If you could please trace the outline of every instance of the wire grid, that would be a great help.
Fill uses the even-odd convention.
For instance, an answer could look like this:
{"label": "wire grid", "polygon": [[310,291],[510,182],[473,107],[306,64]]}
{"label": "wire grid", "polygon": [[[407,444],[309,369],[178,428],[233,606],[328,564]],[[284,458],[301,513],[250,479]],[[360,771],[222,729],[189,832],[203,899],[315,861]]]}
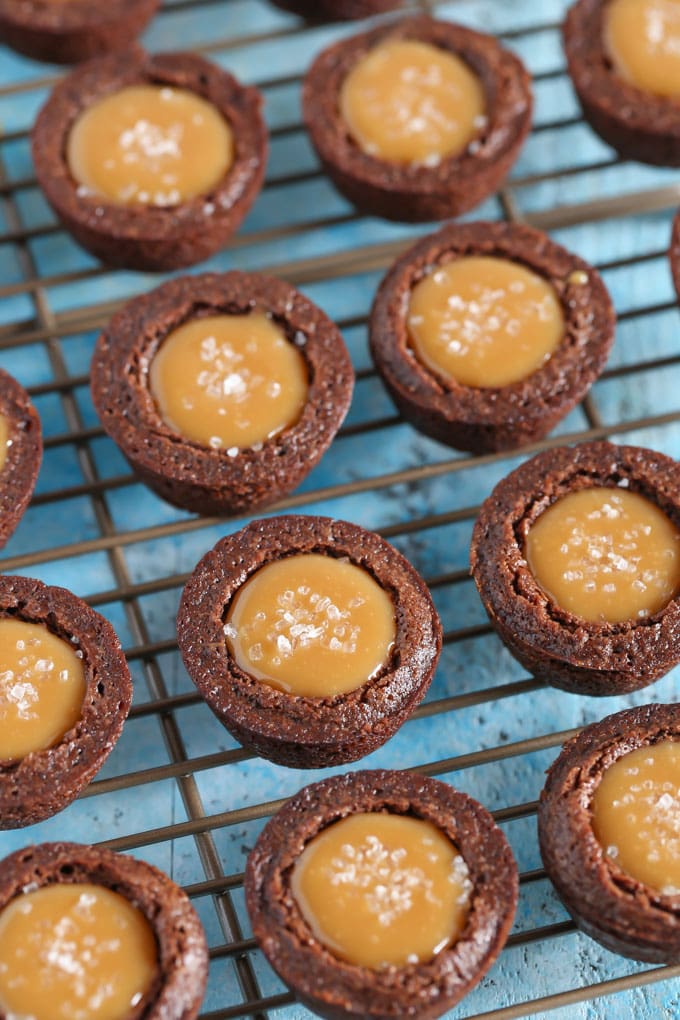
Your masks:
{"label": "wire grid", "polygon": [[[610,436],[680,454],[676,304],[664,260],[671,214],[680,196],[672,173],[623,164],[581,124],[558,51],[563,0],[536,5],[530,1],[460,0],[406,5],[494,30],[523,56],[533,73],[538,102],[535,130],[507,187],[474,216],[503,217],[550,231],[600,267],[615,296],[621,326],[611,366],[586,400],[551,437],[518,455],[469,457],[418,436],[394,413],[367,358],[364,326],[374,287],[391,260],[426,229],[383,224],[358,215],[327,185],[305,140],[297,107],[300,73],[314,51],[355,26],[306,27],[259,0],[179,0],[165,4],[148,37],[153,49],[192,46],[264,89],[273,147],[265,191],[243,231],[209,268],[260,268],[301,286],[340,322],[357,366],[357,393],[349,420],[327,456],[299,491],[272,509],[332,513],[374,528],[402,549],[426,577],[444,621],[446,648],[429,696],[393,741],[356,767],[404,767],[447,779],[486,803],[506,830],[520,863],[522,890],[518,920],[507,947],[491,975],[450,1016],[498,1020],[537,1015],[583,1016],[674,1015],[674,985],[652,986],[680,975],[680,966],[647,968],[610,955],[574,931],[545,878],[535,844],[534,815],[543,770],[575,727],[632,703],[675,699],[672,674],[650,693],[598,702],[558,693],[522,673],[490,632],[467,574],[467,543],[477,507],[495,482],[526,455],[561,443]],[[286,797],[321,774],[281,769],[252,758],[217,725],[185,676],[175,647],[174,614],[182,585],[199,556],[221,535],[243,524],[194,518],[168,507],[140,486],[96,422],[89,400],[87,367],[96,332],[125,297],[155,285],[155,277],[106,271],[78,250],[55,222],[36,190],[26,138],[35,111],[55,79],[42,68],[2,53],[0,65],[0,347],[3,365],[28,384],[46,427],[45,463],[31,508],[0,562],[0,569],[69,585],[112,620],[125,646],[136,683],[135,702],[121,741],[100,776],[67,812],[31,830],[0,836],[0,854],[42,839],[78,839],[136,853],[164,868],[186,887],[205,923],[211,949],[211,975],[202,1020],[249,1016],[308,1017],[268,969],[250,935],[241,892],[244,857],[264,823]]]}

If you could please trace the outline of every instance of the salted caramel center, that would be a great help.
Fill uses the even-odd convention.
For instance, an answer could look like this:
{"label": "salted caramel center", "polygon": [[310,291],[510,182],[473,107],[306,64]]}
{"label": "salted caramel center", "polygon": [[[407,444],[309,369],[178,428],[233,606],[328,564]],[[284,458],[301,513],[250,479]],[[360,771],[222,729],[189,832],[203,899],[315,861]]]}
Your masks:
{"label": "salted caramel center", "polygon": [[680,743],[667,740],[647,747],[638,748],[618,759],[605,772],[593,798],[592,819],[595,835],[607,854],[623,871],[659,892],[668,895],[680,895]]}
{"label": "salted caramel center", "polygon": [[7,419],[4,415],[0,414],[0,472],[2,469],[6,461],[9,447],[9,424]]}
{"label": "salted caramel center", "polygon": [[364,152],[379,159],[397,164],[435,166],[447,157],[460,153],[485,124],[486,102],[481,81],[465,62],[454,54],[417,40],[390,40],[376,46],[358,61],[346,77],[340,90],[340,112],[352,138]]}
{"label": "salted caramel center", "polygon": [[526,378],[542,366],[554,351],[564,335],[565,325],[561,304],[555,289],[549,281],[521,265],[507,259],[484,256],[465,256],[431,270],[411,290],[406,326],[413,351],[425,367],[448,379],[469,387],[488,388],[505,386]]}
{"label": "salted caramel center", "polygon": [[74,645],[50,632],[45,626],[9,618],[0,619],[0,761],[19,760],[31,752],[53,747],[80,718],[86,685],[82,654]]}
{"label": "salted caramel center", "polygon": [[99,196],[119,205],[173,206],[196,197],[209,194],[231,167],[234,157],[234,143],[231,129],[214,105],[189,90],[153,85],[137,85],[124,88],[96,102],[77,118],[67,140],[67,160],[70,171],[85,195]]}
{"label": "salted caramel center", "polygon": [[224,628],[228,649],[242,670],[271,686],[295,695],[311,697],[332,697],[358,688],[376,673],[387,659],[396,635],[395,610],[390,596],[365,570],[346,560],[318,554],[303,554],[284,558],[263,566],[240,588],[229,607]]}
{"label": "salted caramel center", "polygon": [[231,453],[264,441],[298,421],[307,399],[308,375],[304,356],[286,337],[281,328],[263,311],[255,311],[248,314],[211,316],[190,321],[169,334],[152,360],[149,379],[151,393],[165,422],[175,431],[192,440],[215,449],[226,449]]}
{"label": "salted caramel center", "polygon": [[15,1020],[124,1020],[148,991],[156,973],[158,956],[155,935],[143,913],[123,896],[99,885],[85,884],[53,884],[16,897],[0,912],[0,1012]]}
{"label": "salted caramel center", "polygon": [[526,543],[526,554],[529,566],[537,582],[559,606],[587,620],[617,622],[647,617],[663,608],[680,591],[680,531],[660,509],[641,495],[623,489],[598,487],[568,494],[558,500],[540,516],[529,530]]}
{"label": "salted caramel center", "polygon": [[314,935],[337,956],[357,965],[374,969],[426,962],[457,939],[466,924],[472,888],[467,865],[453,843],[431,823],[411,817],[380,813],[355,814],[331,825],[309,843],[294,865],[291,882],[293,894]]}
{"label": "salted caramel center", "polygon": [[604,46],[614,68],[621,77],[641,90],[657,95],[671,97],[680,96],[680,0],[610,0],[604,11]]}

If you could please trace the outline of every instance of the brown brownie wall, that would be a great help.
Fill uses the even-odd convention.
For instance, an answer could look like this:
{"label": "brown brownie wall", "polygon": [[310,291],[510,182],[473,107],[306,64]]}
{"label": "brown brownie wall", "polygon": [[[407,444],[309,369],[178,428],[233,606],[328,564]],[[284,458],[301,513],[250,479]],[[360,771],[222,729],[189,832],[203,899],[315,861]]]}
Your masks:
{"label": "brown brownie wall", "polygon": [[[493,222],[475,222],[448,226],[416,243],[391,268],[377,291],[369,322],[371,354],[394,402],[407,420],[427,435],[456,448],[477,453],[513,449],[544,436],[581,400],[603,368],[614,340],[615,316],[610,296],[596,270],[540,232],[525,226]],[[405,317],[410,290],[431,268],[467,255],[494,256],[514,260],[552,282],[561,303],[565,321],[565,337],[544,365],[525,379],[507,386],[485,389],[465,386],[436,376],[422,365],[411,349]]]}
{"label": "brown brownie wall", "polygon": [[[202,514],[226,515],[249,511],[270,503],[294,489],[320,459],[342,423],[351,401],[354,378],[351,362],[338,329],[325,314],[288,283],[258,274],[233,272],[177,278],[127,303],[115,316],[97,342],[91,366],[92,398],[105,430],[119,446],[139,476],[162,497],[175,505]],[[240,450],[233,456],[186,439],[171,430],[161,418],[148,387],[149,362],[167,334],[191,318],[203,314],[244,313],[257,306],[268,310],[306,359],[310,380],[308,398],[299,421],[263,443]]]}
{"label": "brown brownie wall", "polygon": [[[90,62],[74,70],[56,86],[39,113],[32,134],[32,152],[37,178],[48,202],[78,243],[106,264],[115,267],[153,271],[170,270],[200,262],[225,245],[229,237],[236,231],[260,190],[264,176],[268,145],[266,128],[261,114],[262,96],[256,88],[243,86],[224,70],[193,53],[148,54],[136,45],[127,50]],[[120,206],[93,197],[83,198],[65,160],[65,141],[76,119],[92,103],[127,86],[147,83],[189,89],[213,104],[231,126],[235,144],[235,159],[227,174],[211,192],[173,207]]]}
{"label": "brown brownie wall", "polygon": [[[438,1017],[458,1002],[485,974],[504,945],[516,908],[518,887],[517,868],[504,836],[482,805],[443,783],[411,773],[377,770],[338,776],[308,786],[293,798],[268,823],[248,859],[245,882],[246,900],[255,936],[270,963],[303,1004],[330,1020],[343,1020],[350,1017],[389,1020],[406,1017],[422,1020]],[[452,841],[465,860],[473,887],[470,915],[459,939],[426,963],[372,970],[341,961],[313,936],[290,890],[291,868],[305,846],[325,827],[350,814],[372,811],[411,815],[433,823]]]}
{"label": "brown brownie wall", "polygon": [[[404,557],[380,537],[353,524],[322,517],[285,516],[256,521],[218,543],[199,563],[183,591],[177,623],[179,645],[188,673],[211,709],[238,741],[261,756],[291,767],[314,768],[349,762],[364,756],[391,737],[423,698],[432,679],[441,648],[441,626],[426,585]],[[244,672],[227,652],[223,628],[226,610],[237,589],[261,566],[290,554],[317,553],[346,558],[367,570],[394,601],[397,632],[391,655],[380,671],[358,689],[332,698],[295,697],[262,683]]]}
{"label": "brown brownie wall", "polygon": [[650,746],[661,740],[680,740],[680,706],[652,704],[616,713],[588,727],[567,743],[550,769],[540,801],[538,816],[539,841],[545,868],[567,909],[581,929],[611,950],[634,959],[654,963],[677,963],[680,958],[680,896],[665,896],[624,873],[603,851],[593,832],[591,810],[592,799],[606,769],[623,755],[639,747]]}
{"label": "brown brownie wall", "polygon": [[624,694],[648,685],[661,677],[680,660],[680,593],[658,612],[646,618],[613,624],[587,621],[557,606],[535,581],[524,556],[524,542],[530,526],[545,509],[566,493],[596,486],[622,487],[643,495],[657,505],[680,528],[680,465],[670,458],[648,449],[595,442],[549,450],[526,462],[500,482],[483,505],[472,535],[471,570],[489,618],[510,652],[536,677],[571,692],[603,696]]}
{"label": "brown brownie wall", "polygon": [[[318,55],[305,77],[303,92],[303,115],[308,132],[324,168],[339,191],[363,212],[402,222],[435,220],[456,216],[474,207],[497,189],[515,161],[531,125],[532,99],[529,75],[518,58],[500,46],[495,38],[446,22],[421,16],[384,25],[334,44]],[[363,152],[350,137],[339,112],[338,97],[343,80],[357,61],[377,44],[389,38],[415,39],[449,50],[463,59],[480,78],[487,98],[487,124],[462,153],[445,159],[436,167],[404,166],[387,163]]]}

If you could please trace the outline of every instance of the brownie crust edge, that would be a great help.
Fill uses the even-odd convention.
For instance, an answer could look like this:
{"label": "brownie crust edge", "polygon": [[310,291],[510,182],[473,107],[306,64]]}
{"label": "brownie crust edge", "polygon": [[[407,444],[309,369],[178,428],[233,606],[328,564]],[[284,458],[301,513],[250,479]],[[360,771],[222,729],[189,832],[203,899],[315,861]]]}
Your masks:
{"label": "brownie crust edge", "polygon": [[665,674],[680,660],[680,593],[658,612],[646,618],[613,623],[587,621],[557,606],[535,581],[524,555],[524,543],[530,526],[544,510],[562,496],[574,491],[601,486],[626,489],[640,494],[655,504],[680,528],[680,465],[667,456],[644,448],[593,442],[548,450],[527,461],[499,483],[483,505],[473,531],[471,551],[471,571],[490,621],[511,653],[536,678],[568,691],[599,696],[624,694],[647,686]]}
{"label": "brownie crust edge", "polygon": [[621,870],[605,853],[593,831],[591,809],[592,799],[606,769],[618,759],[633,750],[667,739],[680,740],[680,706],[651,704],[622,711],[586,728],[566,744],[549,770],[545,786],[541,794],[538,813],[539,844],[546,871],[578,927],[612,951],[637,960],[655,963],[677,963],[680,958],[680,895],[666,896],[652,889]]}
{"label": "brownie crust edge", "polygon": [[[402,725],[427,692],[439,657],[442,638],[440,621],[424,582],[405,558],[379,536],[346,522],[320,517],[283,516],[255,521],[233,535],[221,540],[200,562],[183,590],[177,623],[179,645],[187,671],[214,714],[241,744],[263,757],[290,767],[315,768],[355,761],[384,743]],[[291,554],[318,553],[347,558],[372,576],[394,601],[397,632],[393,649],[381,670],[358,689],[332,698],[293,697],[255,679],[242,670],[227,651],[224,630],[226,610],[240,586],[261,566]]]}
{"label": "brownie crust edge", "polygon": [[[273,968],[306,1006],[330,1020],[358,1017],[385,1020],[407,1017],[429,1020],[444,1013],[481,979],[498,955],[506,939],[515,911],[518,887],[517,868],[506,840],[486,810],[477,802],[441,782],[412,773],[377,770],[338,776],[308,786],[286,803],[265,828],[247,861],[245,885],[246,901],[256,939]],[[473,886],[470,915],[458,941],[425,963],[374,971],[341,961],[314,937],[297,906],[290,887],[290,870],[306,844],[327,826],[352,813],[382,811],[419,817],[434,824],[453,842],[466,861]]]}

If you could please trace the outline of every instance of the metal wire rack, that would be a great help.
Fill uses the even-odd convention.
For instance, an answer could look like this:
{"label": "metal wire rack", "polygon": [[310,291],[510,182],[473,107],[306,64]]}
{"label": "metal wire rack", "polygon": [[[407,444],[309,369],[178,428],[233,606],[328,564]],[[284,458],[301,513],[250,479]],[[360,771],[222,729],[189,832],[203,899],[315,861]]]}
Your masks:
{"label": "metal wire rack", "polygon": [[[210,268],[257,267],[300,285],[340,322],[355,358],[358,384],[354,410],[330,453],[300,491],[273,508],[333,513],[374,528],[401,547],[429,580],[447,632],[442,663],[428,698],[393,741],[361,765],[413,768],[454,782],[488,804],[508,833],[522,866],[519,920],[497,967],[451,1016],[495,1020],[541,1015],[579,1016],[674,1015],[674,986],[656,984],[680,976],[680,966],[647,968],[609,955],[575,932],[548,885],[538,857],[532,819],[543,770],[575,727],[638,700],[674,700],[676,679],[669,677],[651,694],[599,703],[555,692],[520,671],[490,632],[467,574],[467,542],[478,503],[518,460],[517,455],[470,456],[453,453],[415,434],[392,410],[367,359],[364,323],[378,276],[423,228],[396,227],[358,216],[325,182],[304,137],[297,106],[300,72],[312,53],[348,26],[307,27],[258,0],[167,0],[149,35],[152,49],[191,46],[259,85],[266,94],[273,152],[265,190],[244,230]],[[68,585],[109,616],[120,633],[137,682],[135,703],[122,740],[101,775],[66,813],[34,829],[0,836],[0,856],[30,841],[71,837],[137,853],[158,864],[183,883],[205,922],[211,948],[211,975],[202,1020],[250,1016],[307,1017],[264,963],[250,935],[242,900],[242,870],[247,849],[279,802],[318,775],[283,770],[251,758],[216,724],[182,672],[174,635],[174,613],[182,584],[199,556],[223,533],[243,523],[198,519],[172,510],[141,488],[103,434],[89,404],[87,365],[95,334],[122,299],[157,282],[138,274],[110,273],[79,252],[50,214],[35,188],[27,136],[35,111],[55,78],[3,51],[0,67],[0,362],[27,384],[44,418],[46,454],[40,485],[26,518],[0,561],[0,568]],[[552,232],[602,269],[619,309],[619,336],[611,366],[586,400],[555,434],[521,455],[557,444],[608,436],[680,454],[680,370],[676,306],[665,262],[671,212],[680,200],[680,186],[669,172],[622,164],[580,121],[559,50],[559,25],[566,1],[501,3],[497,0],[425,0],[407,5],[495,31],[530,64],[538,100],[535,129],[510,182],[477,215],[521,221]]]}

